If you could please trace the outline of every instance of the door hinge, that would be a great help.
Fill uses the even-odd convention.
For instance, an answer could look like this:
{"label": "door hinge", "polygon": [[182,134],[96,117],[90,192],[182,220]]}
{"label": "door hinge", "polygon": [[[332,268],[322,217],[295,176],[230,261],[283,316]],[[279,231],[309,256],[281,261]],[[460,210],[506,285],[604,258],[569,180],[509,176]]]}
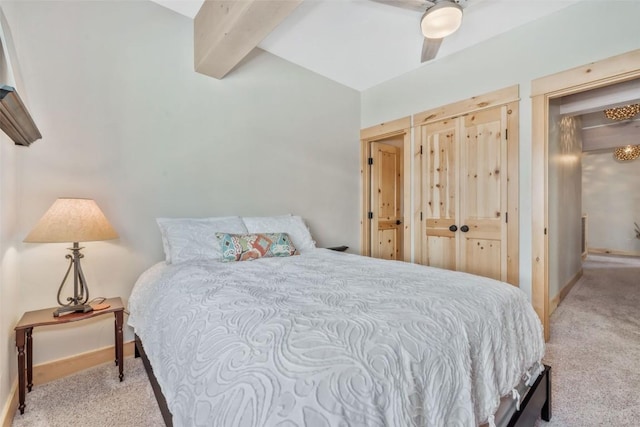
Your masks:
{"label": "door hinge", "polygon": [[368,212],[368,219],[373,219],[373,212]]}
{"label": "door hinge", "polygon": [[373,159],[374,158],[370,157],[368,159],[368,165],[373,165]]}
{"label": "door hinge", "polygon": [[420,149],[420,153],[422,156],[423,152],[423,147],[421,144]]}
{"label": "door hinge", "polygon": [[508,140],[508,129],[505,129],[505,139]]}
{"label": "door hinge", "polygon": [[547,229],[545,226],[544,231],[544,235],[547,235]]}
{"label": "door hinge", "polygon": [[423,219],[423,212],[420,212],[420,221],[424,220]]}
{"label": "door hinge", "polygon": [[505,223],[508,223],[508,213],[509,212],[505,213]]}

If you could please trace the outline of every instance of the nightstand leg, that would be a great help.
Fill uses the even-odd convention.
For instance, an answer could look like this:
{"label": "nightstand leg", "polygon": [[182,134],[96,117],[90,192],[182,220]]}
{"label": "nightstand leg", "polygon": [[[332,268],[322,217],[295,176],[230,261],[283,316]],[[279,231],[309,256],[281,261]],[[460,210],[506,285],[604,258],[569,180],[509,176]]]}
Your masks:
{"label": "nightstand leg", "polygon": [[115,351],[115,356],[114,354],[115,360],[115,365],[118,366],[118,349],[119,345],[118,338],[118,330],[117,313],[114,313],[115,319],[116,319],[114,323],[114,329],[115,347],[114,345]]}
{"label": "nightstand leg", "polygon": [[123,311],[121,310],[116,312],[115,313],[115,337],[116,345],[115,343],[116,353],[116,362],[118,366],[119,370],[119,377],[120,381],[123,381],[124,374],[123,371]]}
{"label": "nightstand leg", "polygon": [[33,384],[33,349],[32,334],[33,328],[26,328],[26,344],[27,352],[26,356],[27,370],[27,386],[28,392],[31,392]]}
{"label": "nightstand leg", "polygon": [[23,329],[16,331],[16,345],[18,352],[18,366],[19,398],[19,408],[20,414],[24,414],[25,406],[25,400],[26,394],[25,390],[26,386],[25,381],[25,335],[26,331]]}

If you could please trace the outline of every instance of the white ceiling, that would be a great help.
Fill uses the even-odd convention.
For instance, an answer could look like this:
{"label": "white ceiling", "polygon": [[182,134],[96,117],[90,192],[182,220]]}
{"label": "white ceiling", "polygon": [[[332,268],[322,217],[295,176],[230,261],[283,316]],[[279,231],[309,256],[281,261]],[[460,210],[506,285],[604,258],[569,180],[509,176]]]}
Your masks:
{"label": "white ceiling", "polygon": [[[420,64],[420,56],[423,39],[419,27],[420,13],[367,0],[306,0],[258,45],[261,49],[357,90],[363,90],[427,64]],[[581,0],[467,0],[461,29],[444,40],[437,57],[434,61],[561,9]],[[193,19],[204,0],[151,0]]]}

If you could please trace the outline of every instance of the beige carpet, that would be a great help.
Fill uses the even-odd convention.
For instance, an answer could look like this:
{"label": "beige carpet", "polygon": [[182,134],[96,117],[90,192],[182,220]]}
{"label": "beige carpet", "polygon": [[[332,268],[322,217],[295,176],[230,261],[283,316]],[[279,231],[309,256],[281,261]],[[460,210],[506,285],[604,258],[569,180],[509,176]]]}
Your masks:
{"label": "beige carpet", "polygon": [[24,415],[16,414],[12,426],[17,427],[135,427],[159,427],[164,425],[141,359],[126,358],[124,368],[125,377],[123,382],[119,382],[117,368],[113,363],[104,364],[49,383],[33,387],[32,392],[26,394],[26,409]]}
{"label": "beige carpet", "polygon": [[552,366],[553,416],[550,423],[541,422],[539,426],[568,426],[572,427],[605,426],[640,426],[640,259],[636,258],[590,255],[584,265],[584,275],[561,304],[551,316],[551,338],[547,346],[545,362]]}
{"label": "beige carpet", "polygon": [[[553,417],[550,423],[539,422],[540,427],[640,426],[640,259],[590,256],[584,266],[584,275],[551,317],[551,340],[548,344],[546,362],[553,368]],[[103,365],[48,384],[37,386],[27,396],[27,409],[24,415],[16,415],[13,427],[91,426],[96,427],[155,427],[164,425],[140,358],[125,360],[125,382],[118,382],[116,367],[112,364]]]}

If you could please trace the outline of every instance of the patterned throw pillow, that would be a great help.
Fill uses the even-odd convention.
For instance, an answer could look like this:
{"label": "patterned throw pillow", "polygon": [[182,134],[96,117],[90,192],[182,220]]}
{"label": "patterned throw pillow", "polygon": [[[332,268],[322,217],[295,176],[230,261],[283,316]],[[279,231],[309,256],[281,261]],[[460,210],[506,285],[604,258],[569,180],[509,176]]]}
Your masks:
{"label": "patterned throw pillow", "polygon": [[288,234],[284,233],[264,233],[242,234],[216,233],[216,237],[221,245],[222,257],[222,261],[242,261],[255,259],[263,257],[284,257],[297,255],[297,251]]}

